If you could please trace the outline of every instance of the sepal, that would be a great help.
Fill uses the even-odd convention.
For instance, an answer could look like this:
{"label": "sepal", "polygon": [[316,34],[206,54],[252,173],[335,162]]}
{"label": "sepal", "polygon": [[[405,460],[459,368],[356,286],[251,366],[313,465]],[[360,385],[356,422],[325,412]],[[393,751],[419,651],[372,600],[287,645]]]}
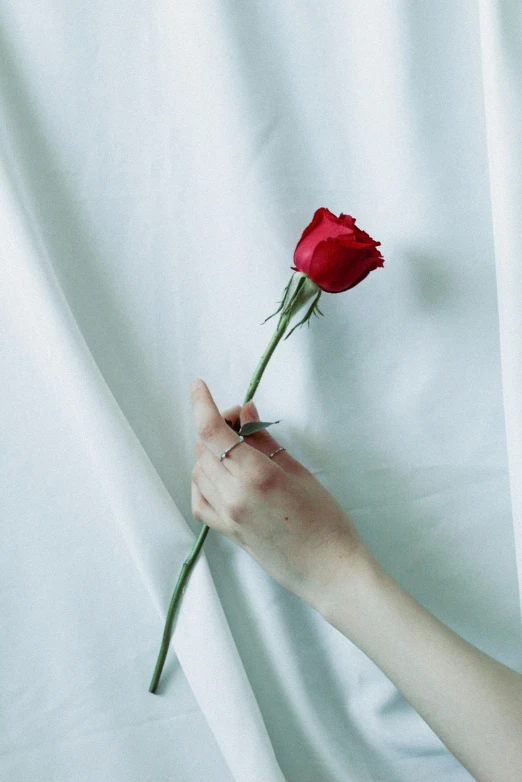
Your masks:
{"label": "sepal", "polygon": [[322,292],[322,290],[320,290],[306,314],[302,320],[291,329],[289,333],[285,336],[284,340],[288,339],[288,337],[292,334],[294,330],[302,325],[308,320],[308,326],[310,326],[310,320],[313,313],[318,317],[316,310],[322,315],[324,314],[321,311],[318,306],[318,302]]}
{"label": "sepal", "polygon": [[286,286],[284,291],[283,298],[278,309],[271,315],[266,318],[261,325],[265,325],[263,324],[272,317],[273,317],[283,309],[286,303],[290,286],[294,277],[292,276]]}

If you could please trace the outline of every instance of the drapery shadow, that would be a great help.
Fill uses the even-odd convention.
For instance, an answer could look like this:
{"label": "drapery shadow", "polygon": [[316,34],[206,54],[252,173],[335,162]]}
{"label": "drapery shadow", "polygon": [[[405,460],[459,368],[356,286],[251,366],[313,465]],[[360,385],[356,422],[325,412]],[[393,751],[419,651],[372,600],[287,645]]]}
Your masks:
{"label": "drapery shadow", "polygon": [[[282,646],[288,650],[293,671],[301,686],[296,695],[293,682],[286,681],[273,657],[277,644],[267,650],[265,636],[260,627],[257,603],[246,599],[241,590],[241,582],[231,564],[235,557],[249,557],[243,552],[230,552],[233,543],[212,532],[207,539],[209,566],[246,673],[254,692],[279,764],[288,782],[319,779],[323,782],[337,782],[340,770],[326,764],[324,755],[313,746],[315,740],[320,741],[320,732],[302,722],[302,703],[305,698],[311,713],[317,714],[317,723],[325,722],[324,729],[338,748],[338,756],[351,759],[348,766],[362,782],[372,782],[375,773],[392,782],[400,782],[399,778],[391,779],[385,762],[379,767],[379,760],[371,749],[365,752],[367,742],[356,721],[350,718],[349,705],[345,700],[337,675],[326,655],[320,653],[317,629],[310,617],[310,607],[275,582],[264,590],[264,594],[271,593],[273,598],[263,604],[263,614],[274,612],[274,622],[284,622],[285,637]],[[371,767],[367,765],[367,757],[371,757]],[[254,561],[253,568],[260,567]]]}
{"label": "drapery shadow", "polygon": [[[33,219],[33,227],[38,233],[68,305],[94,360],[130,426],[144,447],[158,473],[162,475],[161,457],[156,453],[155,434],[167,427],[171,416],[160,393],[154,384],[152,371],[147,371],[148,358],[140,348],[132,322],[124,307],[125,300],[110,284],[108,275],[104,271],[105,260],[96,242],[96,227],[87,219],[85,206],[75,192],[73,175],[65,170],[59,147],[42,121],[30,83],[19,64],[16,49],[9,39],[5,28],[0,27],[0,89],[5,117],[6,137],[3,144],[25,202],[24,207]],[[173,455],[174,469],[185,470],[181,453]],[[125,381],[125,399],[116,380],[123,377]]]}

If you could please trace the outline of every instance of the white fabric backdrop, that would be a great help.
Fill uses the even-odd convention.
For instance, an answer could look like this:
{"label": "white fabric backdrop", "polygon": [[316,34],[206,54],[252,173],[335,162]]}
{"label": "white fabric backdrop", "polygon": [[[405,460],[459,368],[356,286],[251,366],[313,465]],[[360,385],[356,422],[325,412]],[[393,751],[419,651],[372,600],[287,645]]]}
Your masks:
{"label": "white fabric backdrop", "polygon": [[516,0],[443,2],[336,0],[326,3],[129,0],[47,0],[0,0],[1,105],[0,322],[1,387],[0,776],[3,782],[196,782],[463,782],[472,778],[374,663],[308,606],[276,583],[241,548],[211,530],[185,593],[157,697],[148,692],[173,585],[200,526],[191,516],[190,482],[195,434],[189,399],[189,379],[203,376],[221,409],[241,402],[276,322],[260,323],[275,310],[289,276],[295,244],[318,206],[355,215],[358,225],[380,242],[385,264],[350,292],[321,298],[324,315],[277,347],[255,398],[263,419],[283,419],[272,434],[315,474],[349,512],[366,542],[391,575],[438,618],[487,653],[522,673],[521,579],[522,569],[522,268],[520,264],[522,182],[522,8]]}

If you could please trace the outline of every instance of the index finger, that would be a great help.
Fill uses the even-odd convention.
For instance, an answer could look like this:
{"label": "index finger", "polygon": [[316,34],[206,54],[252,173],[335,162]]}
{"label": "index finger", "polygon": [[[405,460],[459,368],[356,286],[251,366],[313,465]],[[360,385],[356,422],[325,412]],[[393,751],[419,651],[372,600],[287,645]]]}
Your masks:
{"label": "index finger", "polygon": [[[205,382],[199,378],[195,387],[191,387],[190,397],[198,434],[201,439],[213,454],[219,459],[222,453],[235,444],[239,442],[239,437],[226,423],[219,411]],[[255,449],[248,445],[246,438],[241,445],[232,449],[221,462],[233,474],[259,465],[260,455]]]}

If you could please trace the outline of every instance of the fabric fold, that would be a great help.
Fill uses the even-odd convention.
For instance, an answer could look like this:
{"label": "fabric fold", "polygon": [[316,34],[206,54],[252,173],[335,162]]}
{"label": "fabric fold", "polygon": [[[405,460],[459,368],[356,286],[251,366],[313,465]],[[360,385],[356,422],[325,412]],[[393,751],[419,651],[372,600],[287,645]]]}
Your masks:
{"label": "fabric fold", "polygon": [[[36,240],[36,226],[29,226],[19,198],[15,200],[12,185],[2,164],[1,185],[0,235],[2,239],[1,312],[8,333],[16,330],[20,345],[30,358],[43,406],[53,397],[53,408],[59,410],[71,438],[81,442],[84,458],[112,510],[112,521],[122,536],[137,573],[157,616],[154,653],[143,665],[143,687],[147,689],[153,670],[172,589],[183,561],[192,548],[194,537],[103,379],[65,299],[42,244]],[[281,782],[282,776],[256,700],[240,658],[202,551],[194,568],[180,608],[171,643],[170,654],[174,651],[236,782]],[[107,593],[100,611],[111,611],[111,595]],[[48,542],[41,533],[43,556]],[[160,697],[169,698],[168,686]],[[12,345],[11,362],[17,359]],[[92,545],[104,546],[103,539]]]}
{"label": "fabric fold", "polygon": [[500,0],[480,0],[480,26],[484,99],[489,167],[489,176],[497,284],[502,380],[515,544],[521,612],[522,616],[522,338],[522,147],[519,142],[522,123],[522,71],[520,67],[520,58],[522,50],[522,28],[519,3]]}

